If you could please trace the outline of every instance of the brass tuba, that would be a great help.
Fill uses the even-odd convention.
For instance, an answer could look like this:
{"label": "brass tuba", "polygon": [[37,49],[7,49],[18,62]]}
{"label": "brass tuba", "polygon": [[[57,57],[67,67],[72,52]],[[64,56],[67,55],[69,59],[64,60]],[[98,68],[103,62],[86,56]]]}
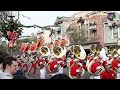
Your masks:
{"label": "brass tuba", "polygon": [[75,46],[71,47],[71,50],[74,55],[79,59],[84,60],[86,57],[86,53],[82,46],[80,45],[73,45]]}
{"label": "brass tuba", "polygon": [[52,48],[52,52],[53,54],[56,58],[60,58],[63,57],[64,53],[64,51],[60,46],[56,46]]}
{"label": "brass tuba", "polygon": [[43,56],[47,56],[50,55],[50,50],[47,46],[44,46],[40,47],[40,52]]}

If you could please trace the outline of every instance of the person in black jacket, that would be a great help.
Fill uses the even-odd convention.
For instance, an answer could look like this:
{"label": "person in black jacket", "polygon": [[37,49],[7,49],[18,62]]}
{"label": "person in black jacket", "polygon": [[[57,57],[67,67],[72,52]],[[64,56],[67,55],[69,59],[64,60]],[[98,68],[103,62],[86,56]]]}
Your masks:
{"label": "person in black jacket", "polygon": [[55,75],[49,79],[71,79],[68,75],[64,74],[58,74],[56,75]]}

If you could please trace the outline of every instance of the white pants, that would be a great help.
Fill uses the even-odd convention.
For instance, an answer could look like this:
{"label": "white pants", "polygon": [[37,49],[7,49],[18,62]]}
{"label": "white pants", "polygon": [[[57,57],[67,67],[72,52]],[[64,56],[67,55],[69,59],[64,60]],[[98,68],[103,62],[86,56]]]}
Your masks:
{"label": "white pants", "polygon": [[59,73],[63,74],[63,67],[61,67],[60,66]]}
{"label": "white pants", "polygon": [[40,70],[40,77],[41,79],[45,79],[46,72],[46,68],[45,67],[41,69]]}
{"label": "white pants", "polygon": [[120,79],[120,72],[119,74],[118,72],[117,77],[116,79]]}
{"label": "white pants", "polygon": [[90,79],[100,79],[100,76],[91,76]]}

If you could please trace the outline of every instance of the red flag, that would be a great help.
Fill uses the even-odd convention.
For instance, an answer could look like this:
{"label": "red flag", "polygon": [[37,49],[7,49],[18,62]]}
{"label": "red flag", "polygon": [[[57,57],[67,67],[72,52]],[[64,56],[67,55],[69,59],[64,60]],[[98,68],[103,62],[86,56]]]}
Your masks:
{"label": "red flag", "polygon": [[21,46],[20,51],[23,52],[24,52],[25,48],[25,43],[22,43]]}
{"label": "red flag", "polygon": [[30,51],[32,52],[36,51],[37,45],[36,43],[32,42],[32,44],[30,46]]}

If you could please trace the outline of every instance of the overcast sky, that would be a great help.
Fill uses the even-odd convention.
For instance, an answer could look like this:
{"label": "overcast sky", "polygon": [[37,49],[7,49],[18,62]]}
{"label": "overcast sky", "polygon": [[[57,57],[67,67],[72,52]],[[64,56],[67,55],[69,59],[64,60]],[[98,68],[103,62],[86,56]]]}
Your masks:
{"label": "overcast sky", "polygon": [[[57,17],[57,16],[61,16],[59,17],[64,16],[69,17],[70,16],[77,12],[81,12],[79,11],[21,11],[20,14],[23,14],[21,15],[20,15],[20,22],[25,25],[32,25],[36,24],[40,26],[42,26],[53,25]],[[39,29],[40,28],[24,28],[22,36],[23,34],[23,36],[30,35],[32,33],[36,33]],[[22,16],[23,15],[26,16],[28,17],[24,17]],[[26,18],[29,17],[31,19]]]}
{"label": "overcast sky", "polygon": [[[32,25],[36,24],[40,26],[42,26],[53,25],[57,17],[57,16],[61,16],[59,17],[64,16],[69,17],[70,16],[77,12],[81,12],[79,11],[21,11],[20,14],[23,14],[21,15],[20,15],[20,22],[25,25]],[[29,34],[34,33],[39,32],[37,31],[41,29],[38,28],[24,28],[22,36],[31,35]],[[23,15],[26,16],[28,17],[24,17],[22,16]],[[26,18],[29,17],[31,19]],[[120,12],[119,10],[118,12]]]}

